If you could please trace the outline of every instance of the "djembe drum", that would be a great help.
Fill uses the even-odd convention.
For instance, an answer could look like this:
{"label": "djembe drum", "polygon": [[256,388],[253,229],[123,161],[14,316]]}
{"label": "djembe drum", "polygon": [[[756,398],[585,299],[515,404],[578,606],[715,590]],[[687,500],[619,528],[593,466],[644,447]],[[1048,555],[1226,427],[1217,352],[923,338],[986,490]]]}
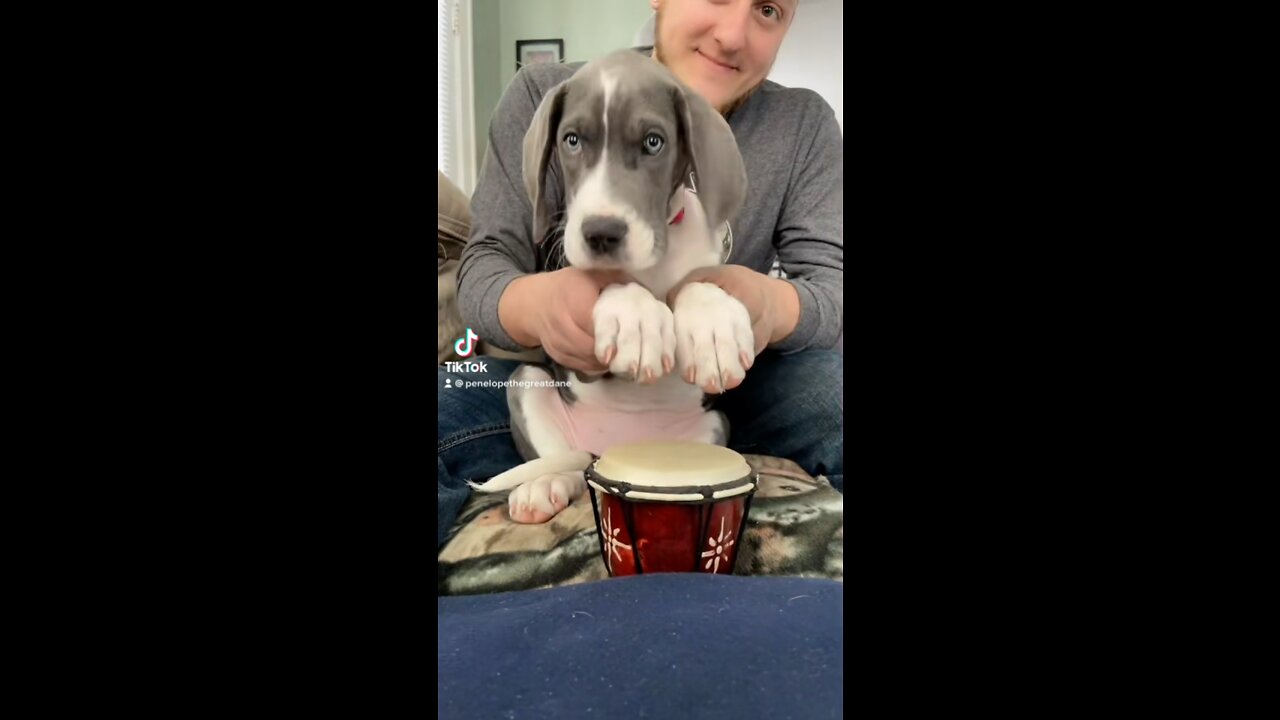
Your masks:
{"label": "djembe drum", "polygon": [[733,573],[750,504],[759,478],[741,455],[722,446],[688,442],[653,441],[614,446],[596,459],[586,471],[603,559],[612,577],[657,572]]}

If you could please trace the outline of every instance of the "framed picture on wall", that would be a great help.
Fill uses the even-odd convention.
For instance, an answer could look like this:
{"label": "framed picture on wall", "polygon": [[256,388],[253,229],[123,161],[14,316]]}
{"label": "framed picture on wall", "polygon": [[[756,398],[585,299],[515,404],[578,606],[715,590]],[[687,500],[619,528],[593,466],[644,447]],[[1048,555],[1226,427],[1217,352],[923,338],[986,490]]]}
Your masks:
{"label": "framed picture on wall", "polygon": [[559,63],[564,61],[564,43],[562,39],[544,39],[540,40],[516,40],[516,60],[517,72],[523,65],[550,63]]}

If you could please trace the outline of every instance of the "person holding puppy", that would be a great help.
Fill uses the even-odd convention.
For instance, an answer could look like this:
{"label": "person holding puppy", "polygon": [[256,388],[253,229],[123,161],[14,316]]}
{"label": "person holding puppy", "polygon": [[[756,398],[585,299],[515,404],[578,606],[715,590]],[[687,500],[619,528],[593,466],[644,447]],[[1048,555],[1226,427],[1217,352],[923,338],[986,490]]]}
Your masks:
{"label": "person holding puppy", "polygon": [[[832,109],[813,91],[785,88],[765,81],[797,9],[798,0],[728,0],[649,0],[656,12],[654,48],[646,51],[722,113],[734,133],[748,173],[746,205],[732,222],[727,264],[695,270],[667,295],[672,299],[685,282],[714,283],[743,304],[750,317],[757,356],[741,385],[707,388],[729,421],[729,447],[740,452],[788,457],[843,492],[843,355],[830,350],[843,335],[843,139]],[[472,201],[473,226],[458,272],[458,300],[464,323],[488,343],[513,351],[539,347],[560,364],[587,375],[608,370],[595,353],[592,310],[603,288],[624,280],[618,273],[562,267],[555,242],[533,237],[533,212],[522,177],[522,145],[542,96],[573,73],[574,65],[539,65],[523,68],[503,96],[490,124],[489,147]],[[470,388],[463,392],[439,392],[438,481],[438,540],[441,544],[471,490],[464,481],[489,478],[522,463],[510,435],[506,394],[503,388]],[[438,373],[438,387],[468,379],[506,379],[519,363],[486,357],[487,373]],[[784,280],[767,274],[776,258],[787,276]],[[548,189],[563,211],[563,189]]]}

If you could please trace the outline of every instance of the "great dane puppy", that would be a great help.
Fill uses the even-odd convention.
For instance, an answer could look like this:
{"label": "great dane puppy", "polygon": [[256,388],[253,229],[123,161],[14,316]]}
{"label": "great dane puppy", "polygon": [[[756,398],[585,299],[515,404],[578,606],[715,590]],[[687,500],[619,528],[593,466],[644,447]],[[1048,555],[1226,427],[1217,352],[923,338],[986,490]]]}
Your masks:
{"label": "great dane puppy", "polygon": [[583,470],[612,444],[654,439],[689,440],[726,445],[729,431],[723,414],[705,409],[704,397],[738,385],[753,361],[754,347],[749,314],[742,304],[712,283],[686,284],[669,308],[665,298],[674,285],[692,269],[719,264],[725,259],[720,238],[726,223],[743,205],[746,187],[746,172],[732,132],[718,112],[654,60],[631,51],[620,51],[587,65],[544,96],[524,141],[523,178],[534,209],[535,237],[545,237],[552,209],[545,193],[547,174],[558,171],[565,193],[564,257],[571,266],[586,269],[623,269],[636,281],[604,288],[593,310],[596,356],[610,371],[592,378],[557,366],[522,365],[510,378],[515,381],[569,380],[569,388],[514,384],[507,389],[513,438],[526,463],[473,488],[487,492],[512,489],[508,503],[511,517],[518,522],[546,522],[587,489]]}

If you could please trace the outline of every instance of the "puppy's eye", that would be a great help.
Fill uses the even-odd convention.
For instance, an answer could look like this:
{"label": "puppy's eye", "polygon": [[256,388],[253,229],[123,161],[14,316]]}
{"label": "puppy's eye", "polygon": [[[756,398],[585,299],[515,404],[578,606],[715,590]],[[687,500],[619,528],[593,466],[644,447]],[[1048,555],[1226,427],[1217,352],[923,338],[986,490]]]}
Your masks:
{"label": "puppy's eye", "polygon": [[651,155],[655,155],[660,152],[664,145],[664,141],[662,137],[655,133],[649,133],[646,137],[643,146],[646,152]]}
{"label": "puppy's eye", "polygon": [[578,135],[573,132],[565,134],[564,141],[567,148],[571,151],[576,151],[580,149],[580,140]]}

